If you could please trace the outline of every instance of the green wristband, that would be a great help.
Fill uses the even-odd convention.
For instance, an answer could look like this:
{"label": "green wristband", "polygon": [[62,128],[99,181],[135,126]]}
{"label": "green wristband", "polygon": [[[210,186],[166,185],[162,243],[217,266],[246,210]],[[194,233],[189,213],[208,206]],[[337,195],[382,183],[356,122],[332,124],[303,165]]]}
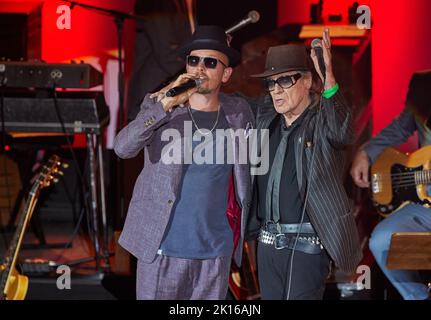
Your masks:
{"label": "green wristband", "polygon": [[322,95],[327,99],[331,98],[334,94],[338,91],[339,87],[338,83],[336,84],[332,87],[331,88],[324,91]]}

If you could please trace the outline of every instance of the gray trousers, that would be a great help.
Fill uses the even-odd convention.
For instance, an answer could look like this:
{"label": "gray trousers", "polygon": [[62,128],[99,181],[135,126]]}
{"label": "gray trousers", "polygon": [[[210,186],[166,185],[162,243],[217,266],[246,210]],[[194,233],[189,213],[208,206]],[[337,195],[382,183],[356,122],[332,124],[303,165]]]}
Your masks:
{"label": "gray trousers", "polygon": [[225,299],[227,294],[230,269],[231,257],[220,257],[213,259],[202,260],[192,259],[185,259],[158,255],[152,263],[148,263],[138,260],[137,267],[137,276],[136,291],[138,300],[218,300]]}

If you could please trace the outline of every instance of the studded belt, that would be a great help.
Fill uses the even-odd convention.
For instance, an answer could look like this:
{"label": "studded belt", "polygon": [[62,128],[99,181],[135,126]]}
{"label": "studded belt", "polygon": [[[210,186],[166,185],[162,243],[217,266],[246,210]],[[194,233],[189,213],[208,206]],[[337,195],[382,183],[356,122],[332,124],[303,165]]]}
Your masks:
{"label": "studded belt", "polygon": [[264,230],[266,229],[261,229],[259,234],[258,241],[264,244],[269,245],[273,245],[277,250],[286,249],[293,249],[295,246],[295,250],[310,254],[320,254],[323,247],[317,235],[307,235],[299,234],[299,235],[292,233],[275,233]]}

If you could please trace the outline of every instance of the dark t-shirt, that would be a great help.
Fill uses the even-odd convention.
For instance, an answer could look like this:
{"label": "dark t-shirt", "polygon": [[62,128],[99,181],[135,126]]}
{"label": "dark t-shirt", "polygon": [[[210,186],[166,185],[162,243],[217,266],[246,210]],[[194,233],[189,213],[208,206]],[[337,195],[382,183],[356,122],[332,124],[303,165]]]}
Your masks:
{"label": "dark t-shirt", "polygon": [[[297,181],[297,176],[295,160],[295,150],[294,145],[296,132],[306,112],[306,111],[287,128],[284,119],[283,115],[278,115],[272,122],[269,127],[270,132],[269,151],[270,171],[265,175],[258,176],[257,183],[259,202],[259,218],[264,222],[269,220],[273,221],[273,212],[267,213],[267,205],[266,201],[268,192],[272,193],[272,187],[268,185],[270,173],[273,165],[276,152],[282,137],[282,131],[287,131],[288,137],[286,154],[284,159],[280,183],[279,203],[280,213],[280,223],[300,223],[303,206]],[[304,217],[304,222],[310,222],[306,213]],[[272,204],[270,207],[273,208]]]}
{"label": "dark t-shirt", "polygon": [[[226,215],[228,200],[228,190],[229,180],[232,173],[232,164],[227,163],[227,150],[226,139],[215,139],[217,129],[228,129],[229,125],[222,110],[220,110],[219,120],[211,135],[205,136],[196,131],[195,125],[193,125],[194,140],[199,137],[201,139],[192,142],[193,156],[198,152],[200,159],[197,164],[194,156],[192,163],[184,166],[180,192],[176,201],[170,221],[160,248],[163,255],[192,259],[209,259],[224,256],[231,256],[233,249],[233,234]],[[217,112],[204,112],[191,109],[195,122],[200,129],[212,129],[217,118]],[[214,152],[203,164],[199,163],[205,155],[205,146]],[[217,151],[224,150],[224,158],[217,157]]]}

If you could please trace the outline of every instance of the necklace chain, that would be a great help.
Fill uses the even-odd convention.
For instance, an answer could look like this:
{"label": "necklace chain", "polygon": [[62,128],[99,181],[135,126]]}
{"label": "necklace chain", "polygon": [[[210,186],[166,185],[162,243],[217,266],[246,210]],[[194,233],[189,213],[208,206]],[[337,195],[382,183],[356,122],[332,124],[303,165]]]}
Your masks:
{"label": "necklace chain", "polygon": [[190,115],[192,121],[197,131],[202,135],[208,135],[212,133],[212,132],[216,127],[218,123],[219,119],[220,109],[220,104],[218,107],[217,116],[216,120],[213,126],[209,131],[210,132],[203,132],[198,126],[194,118],[193,117],[192,112],[190,106],[187,106],[188,111]]}

